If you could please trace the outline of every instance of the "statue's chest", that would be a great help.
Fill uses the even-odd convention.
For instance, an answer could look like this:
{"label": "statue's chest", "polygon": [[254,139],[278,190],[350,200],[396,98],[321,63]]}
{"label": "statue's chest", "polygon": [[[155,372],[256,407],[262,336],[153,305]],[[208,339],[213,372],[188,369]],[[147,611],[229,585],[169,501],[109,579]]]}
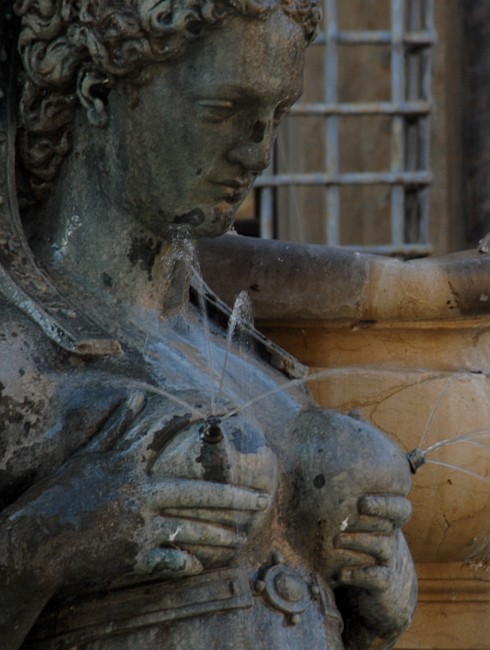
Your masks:
{"label": "statue's chest", "polygon": [[278,461],[259,428],[250,424],[245,417],[234,416],[214,424],[216,431],[209,432],[209,421],[198,421],[176,434],[162,449],[153,466],[152,473],[157,477],[167,477],[199,479],[217,483],[225,483],[242,486],[265,492],[271,495],[276,493],[278,477]]}

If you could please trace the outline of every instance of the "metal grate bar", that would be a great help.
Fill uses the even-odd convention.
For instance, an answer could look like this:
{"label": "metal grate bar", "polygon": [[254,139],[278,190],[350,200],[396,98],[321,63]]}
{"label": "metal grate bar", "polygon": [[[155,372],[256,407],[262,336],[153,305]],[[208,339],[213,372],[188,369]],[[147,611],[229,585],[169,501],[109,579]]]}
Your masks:
{"label": "metal grate bar", "polygon": [[[260,217],[259,224],[259,234],[262,239],[273,239],[275,228],[275,191],[271,183],[260,186],[257,198]],[[271,158],[269,164],[264,173],[270,177],[274,177],[276,166],[276,148],[274,147],[271,153]],[[258,182],[254,186],[259,187]]]}
{"label": "metal grate bar", "polygon": [[396,104],[392,102],[376,102],[333,104],[317,103],[301,104],[292,107],[290,114],[299,116],[316,115],[340,115],[344,116],[375,115],[379,114],[386,115],[418,115],[429,114],[431,110],[431,104],[427,101],[409,101]]}
{"label": "metal grate bar", "polygon": [[[419,165],[421,169],[430,170],[430,133],[431,129],[430,118],[430,113],[425,118],[420,121],[420,146]],[[420,203],[419,224],[419,233],[420,241],[429,241],[430,236],[429,229],[429,217],[430,197],[429,190],[427,189],[420,193],[419,198]],[[421,54],[421,97],[429,100],[431,91],[431,78],[432,50],[424,50]],[[425,0],[423,3],[423,29],[434,30],[433,20],[434,12],[434,4],[433,0]]]}
{"label": "metal grate bar", "polygon": [[274,191],[270,185],[267,187],[263,187],[260,193],[260,200],[259,198],[260,206],[260,237],[263,239],[272,239],[274,235],[274,212],[273,208],[274,202]]}
{"label": "metal grate bar", "polygon": [[406,33],[403,38],[403,42],[407,45],[417,46],[424,47],[432,47],[436,41],[434,33],[431,29],[427,31],[414,31]]}
{"label": "metal grate bar", "polygon": [[[325,126],[324,147],[324,168],[312,173],[276,174],[277,168],[272,166],[256,180],[261,211],[261,232],[263,237],[271,237],[273,233],[276,188],[295,186],[324,187],[325,215],[324,236],[327,244],[342,245],[340,227],[340,188],[347,186],[390,186],[390,244],[382,245],[355,246],[354,249],[391,254],[423,255],[430,253],[429,236],[429,187],[431,183],[429,152],[431,101],[431,47],[435,41],[433,21],[434,0],[391,0],[391,19],[390,30],[339,30],[337,18],[338,0],[324,0],[326,11],[326,26],[315,44],[323,46],[323,101],[300,104],[291,109],[292,117],[323,118]],[[339,56],[342,48],[357,45],[384,45],[390,47],[391,96],[389,101],[339,102]],[[340,172],[340,120],[360,116],[386,116],[390,122],[390,138],[391,144],[389,169],[385,171]]]}
{"label": "metal grate bar", "polygon": [[422,186],[429,185],[432,181],[432,176],[427,172],[352,172],[348,173],[336,174],[314,173],[280,174],[268,176],[259,176],[255,182],[255,187],[276,187],[293,185],[302,186],[321,186],[368,185],[372,184],[410,186]]}
{"label": "metal grate bar", "polygon": [[[325,104],[338,104],[338,56],[336,38],[338,32],[337,25],[337,5],[336,0],[326,0],[327,18],[327,40],[325,48],[324,69],[325,78],[324,82]],[[326,241],[332,245],[340,245],[340,191],[337,183],[324,183],[328,186],[326,190]],[[326,133],[325,152],[327,176],[331,178],[338,177],[340,169],[339,156],[339,119],[337,115],[331,114],[326,116]]]}
{"label": "metal grate bar", "polygon": [[[420,117],[415,121],[406,125],[406,142],[407,146],[406,165],[407,170],[429,170],[429,153],[430,123],[429,114]],[[407,52],[407,67],[408,75],[407,92],[408,100],[429,98],[430,93],[431,50]],[[429,190],[422,190],[407,198],[405,241],[428,241],[429,235],[428,219],[429,209]],[[409,28],[426,28],[431,26],[433,6],[424,0],[410,0],[408,7],[408,14]]]}
{"label": "metal grate bar", "polygon": [[[403,35],[404,31],[404,0],[391,0],[391,23],[392,39],[391,62],[391,98],[393,103],[402,103],[405,99],[405,80]],[[391,189],[391,242],[397,246],[402,245],[404,240],[404,229],[405,195],[403,186],[396,184]],[[396,174],[402,171],[404,166],[404,117],[396,114],[392,117],[391,134],[391,171]]]}
{"label": "metal grate bar", "polygon": [[[336,39],[339,44],[350,45],[391,45],[392,41],[392,33],[389,31],[352,31],[341,31],[337,32]],[[402,39],[404,44],[409,45],[423,47],[431,47],[435,42],[434,33],[431,31],[412,31],[404,34]],[[327,41],[327,37],[325,33],[320,33],[315,40],[313,45],[325,45]]]}

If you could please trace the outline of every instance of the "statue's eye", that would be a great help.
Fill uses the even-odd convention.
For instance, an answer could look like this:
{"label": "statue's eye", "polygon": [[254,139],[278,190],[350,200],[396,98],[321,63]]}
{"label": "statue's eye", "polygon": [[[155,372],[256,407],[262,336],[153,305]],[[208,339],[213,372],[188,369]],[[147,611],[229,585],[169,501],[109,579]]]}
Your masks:
{"label": "statue's eye", "polygon": [[198,105],[205,120],[213,122],[220,122],[226,120],[234,114],[236,109],[236,103],[231,100],[208,99],[198,100]]}

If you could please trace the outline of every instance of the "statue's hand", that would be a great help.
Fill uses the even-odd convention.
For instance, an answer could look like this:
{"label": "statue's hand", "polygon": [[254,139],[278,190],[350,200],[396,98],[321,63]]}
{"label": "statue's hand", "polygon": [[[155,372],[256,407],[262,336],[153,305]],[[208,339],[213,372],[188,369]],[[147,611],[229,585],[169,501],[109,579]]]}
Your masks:
{"label": "statue's hand", "polygon": [[360,498],[358,504],[359,516],[349,523],[344,531],[339,533],[334,540],[338,565],[342,567],[339,572],[338,579],[341,584],[362,588],[375,592],[385,591],[393,580],[392,567],[397,543],[395,531],[403,526],[411,515],[411,503],[403,497],[388,495],[368,495]]}
{"label": "statue's hand", "polygon": [[338,574],[338,581],[341,586],[348,588],[350,604],[364,626],[382,637],[396,636],[409,624],[414,610],[416,598],[416,578],[412,560],[403,535],[400,529],[409,518],[411,513],[410,501],[400,496],[388,495],[366,495],[359,499],[358,506],[359,516],[342,532],[338,534],[334,541],[338,561],[341,568]]}
{"label": "statue's hand", "polygon": [[[11,566],[33,574],[38,581],[51,583],[55,588],[70,583],[106,582],[127,573],[149,574],[158,572],[163,576],[179,576],[199,573],[202,569],[200,562],[189,553],[160,548],[169,541],[167,535],[159,528],[158,499],[155,495],[163,493],[166,486],[148,476],[141,458],[141,449],[132,448],[123,452],[113,450],[102,453],[85,453],[70,460],[52,477],[35,485],[16,502],[3,517],[3,528],[8,531]],[[152,500],[147,499],[148,494],[154,495]]]}
{"label": "statue's hand", "polygon": [[204,422],[199,420],[189,423],[174,434],[156,454],[151,470],[152,476],[160,478],[162,489],[157,493],[160,518],[157,523],[159,530],[167,539],[169,543],[185,550],[199,558],[205,568],[222,567],[236,556],[241,547],[262,528],[268,515],[269,505],[273,502],[277,487],[276,463],[274,455],[266,444],[261,432],[237,417],[226,419],[218,425],[222,439],[212,444],[204,436]]}
{"label": "statue's hand", "polygon": [[[116,410],[92,440],[48,479],[38,482],[4,512],[0,521],[0,538],[8,530],[9,563],[30,571],[38,582],[46,581],[55,587],[72,583],[108,582],[125,575],[154,575],[158,577],[179,577],[199,573],[203,567],[222,566],[231,559],[245,542],[255,523],[261,519],[271,500],[264,490],[205,480],[197,476],[182,478],[155,472],[155,458],[159,458],[163,427],[176,425],[164,408],[145,408],[142,394],[134,393]],[[200,445],[199,427],[182,418],[181,428],[183,440],[189,437]],[[169,472],[173,463],[171,456],[164,464]]]}
{"label": "statue's hand", "polygon": [[201,572],[203,566],[196,557],[186,551],[164,547],[170,540],[160,525],[160,509],[167,504],[165,498],[166,482],[151,475],[149,468],[152,453],[148,451],[147,420],[137,422],[145,401],[137,391],[120,405],[86,446],[66,462],[51,476],[36,483],[0,515],[0,568],[8,581],[15,582],[21,574],[34,585],[44,585],[53,591],[63,585],[73,583],[104,583],[128,573],[151,574],[178,577]]}
{"label": "statue's hand", "polygon": [[263,492],[251,488],[196,479],[186,479],[174,478],[160,481],[156,491],[152,494],[151,501],[161,515],[153,519],[154,534],[166,544],[196,557],[206,567],[221,566],[232,558],[247,541],[247,535],[256,519],[261,517],[270,504],[270,497]]}

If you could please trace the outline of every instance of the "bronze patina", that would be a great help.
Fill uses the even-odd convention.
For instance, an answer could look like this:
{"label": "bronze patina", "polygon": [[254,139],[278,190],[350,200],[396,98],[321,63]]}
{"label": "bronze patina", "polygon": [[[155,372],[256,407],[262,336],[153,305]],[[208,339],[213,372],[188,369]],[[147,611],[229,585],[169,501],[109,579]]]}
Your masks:
{"label": "bronze patina", "polygon": [[[266,166],[279,121],[301,93],[304,54],[320,19],[315,1],[193,0],[21,0],[3,5],[0,149],[5,170],[0,187],[0,332],[0,647],[7,648],[110,650],[135,649],[293,649],[390,648],[411,620],[416,600],[416,574],[400,528],[409,516],[410,469],[404,453],[372,426],[353,418],[317,408],[299,381],[282,390],[285,371],[298,374],[296,364],[251,330],[248,355],[227,346],[219,304],[193,276],[193,238],[224,234],[258,173]],[[209,317],[198,306],[212,306]]]}

